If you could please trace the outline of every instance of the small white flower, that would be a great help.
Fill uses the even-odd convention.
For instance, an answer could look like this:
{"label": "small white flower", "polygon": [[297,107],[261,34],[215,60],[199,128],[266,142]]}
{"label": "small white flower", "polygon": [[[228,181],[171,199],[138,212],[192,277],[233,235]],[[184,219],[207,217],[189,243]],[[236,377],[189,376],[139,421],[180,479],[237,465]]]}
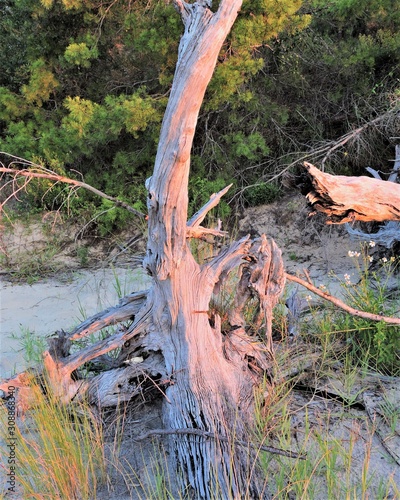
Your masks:
{"label": "small white flower", "polygon": [[351,257],[353,257],[355,253],[356,252],[354,252],[350,250],[348,252],[348,256]]}
{"label": "small white flower", "polygon": [[306,298],[307,301],[311,301],[312,299],[311,295],[307,295]]}
{"label": "small white flower", "polygon": [[346,273],[347,274],[344,274],[345,283],[348,285],[351,285],[351,280],[350,275]]}
{"label": "small white flower", "polygon": [[369,245],[371,248],[375,247],[376,243],[375,242],[371,240],[369,243]]}
{"label": "small white flower", "polygon": [[369,258],[368,256],[369,262],[373,262],[373,256],[369,256]]}
{"label": "small white flower", "polygon": [[324,284],[320,284],[319,287],[321,290],[326,290],[326,286]]}
{"label": "small white flower", "polygon": [[383,263],[386,263],[387,262],[387,258],[385,257],[384,257],[381,259]]}

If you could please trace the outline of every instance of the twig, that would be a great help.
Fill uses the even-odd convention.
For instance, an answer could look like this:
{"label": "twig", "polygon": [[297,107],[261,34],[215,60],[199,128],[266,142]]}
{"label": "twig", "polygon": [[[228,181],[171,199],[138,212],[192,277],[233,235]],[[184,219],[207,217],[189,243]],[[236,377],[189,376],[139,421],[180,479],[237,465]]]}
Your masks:
{"label": "twig", "polygon": [[328,293],[322,291],[310,283],[296,276],[286,273],[285,274],[287,280],[295,282],[303,286],[312,292],[326,300],[329,301],[338,307],[344,310],[352,315],[375,321],[382,321],[389,324],[400,325],[400,318],[389,317],[358,310],[344,303],[344,302]]}
{"label": "twig", "polygon": [[[177,434],[180,435],[192,435],[211,438],[219,441],[230,442],[231,440],[224,436],[199,429],[183,428],[179,429],[153,429],[134,438],[134,441],[141,441],[153,436],[161,436]],[[277,448],[259,444],[257,449],[271,453],[276,454],[290,458],[304,460],[308,457],[304,454],[299,454],[291,451],[287,451]],[[234,439],[234,442],[239,445],[247,447],[249,446],[249,442]]]}
{"label": "twig", "polygon": [[359,127],[347,133],[337,140],[327,151],[321,163],[321,170],[324,171],[324,166],[326,161],[331,154],[337,149],[345,145],[349,141],[359,135],[366,129],[387,118],[391,114],[390,110],[389,112],[383,114],[370,121]]}

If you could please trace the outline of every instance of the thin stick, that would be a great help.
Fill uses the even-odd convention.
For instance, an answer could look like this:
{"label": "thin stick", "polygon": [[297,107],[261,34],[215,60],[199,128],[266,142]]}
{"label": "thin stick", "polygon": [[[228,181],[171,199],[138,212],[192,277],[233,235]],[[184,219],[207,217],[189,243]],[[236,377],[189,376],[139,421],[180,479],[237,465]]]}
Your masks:
{"label": "thin stick", "polygon": [[326,300],[329,301],[338,307],[344,310],[352,315],[375,321],[382,321],[386,323],[396,325],[400,325],[400,318],[391,317],[383,316],[376,314],[370,313],[353,308],[346,304],[336,297],[333,296],[328,293],[322,291],[310,283],[296,276],[286,273],[285,272],[286,279],[297,283],[303,286],[312,292]]}
{"label": "thin stick", "polygon": [[[153,436],[161,436],[177,434],[180,435],[192,435],[210,438],[226,442],[230,442],[230,439],[226,437],[199,429],[185,428],[179,429],[154,429],[149,431],[134,438],[135,441],[141,441]],[[306,455],[297,453],[259,444],[257,449],[290,458],[305,460],[307,457]],[[234,440],[235,443],[241,446],[249,447],[249,442],[238,440]]]}
{"label": "thin stick", "polygon": [[[33,178],[38,178],[50,180],[57,182],[60,182],[78,187],[81,187],[97,195],[110,201],[134,214],[139,217],[144,218],[144,214],[130,206],[130,205],[123,201],[110,196],[84,182],[80,181],[56,174],[50,171],[49,173],[35,172],[29,169],[23,169],[23,170],[5,167],[0,167],[0,172],[6,174],[14,176],[14,178],[19,176],[27,178],[29,180]],[[40,169],[40,165],[35,167]]]}

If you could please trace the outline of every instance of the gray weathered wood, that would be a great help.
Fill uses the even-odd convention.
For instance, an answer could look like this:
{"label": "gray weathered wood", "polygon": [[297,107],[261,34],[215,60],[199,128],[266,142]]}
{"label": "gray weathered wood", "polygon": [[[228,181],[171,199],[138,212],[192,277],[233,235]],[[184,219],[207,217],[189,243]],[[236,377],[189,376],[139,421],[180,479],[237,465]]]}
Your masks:
{"label": "gray weathered wood", "polygon": [[[162,125],[153,176],[146,181],[149,237],[143,265],[154,281],[148,292],[90,319],[68,335],[61,335],[45,354],[44,363],[53,391],[66,401],[86,394],[93,403],[105,405],[114,404],[138,393],[141,376],[160,376],[163,380],[163,420],[165,428],[176,432],[168,436],[171,457],[174,461],[183,489],[191,488],[194,498],[266,498],[264,479],[257,473],[256,450],[251,443],[254,421],[255,387],[272,367],[272,309],[282,291],[285,280],[281,254],[275,243],[263,237],[253,243],[248,236],[221,249],[218,255],[201,265],[191,255],[188,238],[224,235],[220,227],[211,230],[200,226],[208,210],[217,203],[228,188],[213,196],[205,206],[188,221],[188,183],[191,147],[200,107],[223,43],[233,24],[241,7],[242,0],[221,0],[216,12],[211,11],[209,0],[201,0],[188,4],[181,0],[175,0],[175,5],[183,18],[185,30],[180,42],[177,65],[169,100]],[[259,304],[252,331],[246,327],[245,302],[239,297],[233,298],[231,310],[226,310],[230,325],[223,330],[221,316],[211,310],[210,303],[215,295],[223,292],[227,280],[240,266],[242,271],[241,284],[235,295],[247,286],[252,292],[245,297],[258,299]],[[84,364],[95,359],[101,359],[116,347],[121,349],[117,367],[108,364],[108,371],[88,379],[77,380],[72,376]],[[120,324],[118,330],[106,338],[77,352],[69,353],[69,343],[115,322]],[[180,433],[178,429],[193,429],[193,434]],[[206,438],[207,434],[221,436],[220,440]],[[131,320],[129,327],[119,323]]]}
{"label": "gray weathered wood", "polygon": [[[393,246],[395,242],[400,241],[400,222],[396,221],[388,221],[380,227],[378,232],[371,234],[358,230],[354,229],[350,224],[346,224],[346,229],[352,238],[356,240],[367,241],[373,240],[377,244],[384,246],[389,249]],[[388,178],[388,182],[392,182],[396,183],[398,180],[398,176],[400,172],[400,145],[396,145],[394,167]],[[366,169],[375,179],[382,180],[379,172],[369,167]]]}

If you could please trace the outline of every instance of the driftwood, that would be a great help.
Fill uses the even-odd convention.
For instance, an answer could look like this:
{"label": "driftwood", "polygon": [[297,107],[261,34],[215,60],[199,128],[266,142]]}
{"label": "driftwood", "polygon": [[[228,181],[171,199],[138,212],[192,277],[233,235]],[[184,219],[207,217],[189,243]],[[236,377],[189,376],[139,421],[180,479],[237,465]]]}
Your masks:
{"label": "driftwood", "polygon": [[[367,241],[372,239],[375,243],[390,249],[398,241],[400,241],[400,222],[396,221],[388,221],[381,226],[378,231],[371,234],[353,228],[350,224],[346,224],[346,229],[352,238],[358,240]],[[395,150],[395,159],[394,166],[387,180],[389,182],[397,183],[400,172],[400,145],[396,145]],[[369,167],[365,169],[376,179],[382,180],[379,172]]]}
{"label": "driftwood", "polygon": [[292,281],[296,283],[301,285],[315,294],[328,301],[352,315],[364,318],[370,320],[379,322],[380,321],[387,323],[387,324],[400,325],[400,318],[385,316],[377,314],[370,313],[353,308],[344,303],[343,301],[335,297],[328,293],[323,291],[315,286],[311,283],[291,274],[285,273],[287,281]]}
{"label": "driftwood", "polygon": [[327,214],[327,224],[340,224],[357,221],[400,221],[400,185],[364,176],[356,177],[336,176],[322,172],[309,163],[304,163],[306,173],[298,181],[299,186],[313,209]]}
{"label": "driftwood", "polygon": [[[149,238],[143,265],[153,280],[152,287],[142,294],[135,294],[117,306],[88,320],[72,332],[59,331],[44,356],[44,367],[52,390],[65,402],[85,397],[99,406],[113,405],[139,395],[146,384],[163,397],[163,425],[171,432],[166,439],[183,488],[191,488],[194,498],[213,498],[217,490],[221,498],[266,498],[264,478],[257,474],[257,449],[236,444],[250,442],[254,432],[255,388],[273,367],[272,334],[272,310],[283,290],[285,279],[280,249],[264,236],[253,241],[248,236],[222,248],[206,263],[197,262],[189,249],[188,238],[206,239],[225,236],[219,225],[212,230],[201,225],[209,210],[216,205],[229,187],[214,195],[200,211],[188,221],[188,180],[192,142],[201,104],[223,43],[241,7],[242,0],[222,0],[214,13],[208,0],[202,0],[189,4],[180,0],[174,3],[183,20],[185,30],[180,42],[177,65],[168,103],[161,129],[153,176],[146,182]],[[239,283],[223,320],[212,304],[224,290],[228,279],[235,280]],[[70,347],[92,332],[115,324],[115,330],[103,339],[78,351]],[[245,304],[249,302],[258,304],[253,318],[248,319]],[[26,378],[18,376],[12,382],[23,394]],[[193,429],[192,433],[180,433],[180,429]],[[239,294],[245,287],[247,291],[245,299]],[[0,385],[6,391],[9,381]],[[220,439],[209,439],[210,434]]]}
{"label": "driftwood", "polygon": [[[163,397],[163,422],[170,452],[183,488],[191,488],[194,498],[214,499],[216,490],[220,498],[266,498],[264,478],[257,474],[256,458],[258,449],[249,446],[254,428],[255,387],[273,374],[272,310],[282,293],[286,278],[279,248],[264,236],[253,241],[247,236],[222,248],[206,263],[196,262],[188,244],[190,238],[206,239],[225,236],[219,223],[213,230],[200,225],[211,208],[216,205],[229,187],[214,195],[202,209],[188,221],[188,181],[192,143],[200,107],[223,43],[241,8],[242,0],[221,0],[214,13],[208,0],[200,0],[189,4],[180,0],[173,0],[186,28],[179,44],[178,61],[169,100],[162,125],[153,176],[146,182],[149,238],[143,265],[153,281],[150,290],[128,296],[119,305],[89,319],[71,332],[58,331],[44,355],[44,370],[53,391],[64,402],[85,398],[99,406],[111,406],[141,395],[146,386]],[[349,208],[341,203],[340,192],[347,185],[345,198],[359,200],[362,192],[355,192],[362,182],[345,182],[335,190],[338,181],[308,164],[309,186],[308,198],[315,207],[326,211],[335,222],[367,217],[361,200]],[[20,407],[29,397],[29,375],[22,374],[0,385],[5,392],[11,384],[19,390]],[[225,319],[212,305],[229,281],[236,279],[232,301],[226,306]],[[89,334],[112,325],[116,328],[97,343],[76,350],[71,347]],[[385,209],[400,218],[399,202]],[[373,214],[382,213],[374,188],[374,195]],[[331,186],[340,201],[332,202]],[[249,318],[249,303],[255,313]],[[385,200],[389,196],[385,182]]]}
{"label": "driftwood", "polygon": [[394,221],[388,221],[386,224],[382,225],[378,231],[373,233],[367,233],[363,231],[355,229],[349,224],[346,224],[346,229],[349,234],[351,238],[357,241],[368,241],[372,240],[378,245],[391,249],[396,242],[400,241],[400,222]]}

